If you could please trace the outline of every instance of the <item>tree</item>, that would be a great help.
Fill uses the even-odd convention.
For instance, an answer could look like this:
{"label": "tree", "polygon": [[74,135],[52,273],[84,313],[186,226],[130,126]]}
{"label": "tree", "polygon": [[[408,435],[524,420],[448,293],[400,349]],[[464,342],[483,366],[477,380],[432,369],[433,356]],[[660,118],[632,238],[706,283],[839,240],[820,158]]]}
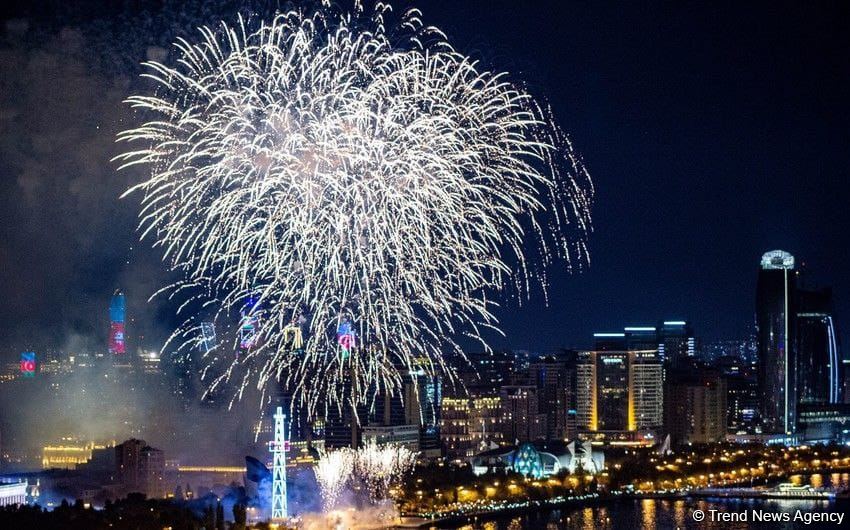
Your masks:
{"label": "tree", "polygon": [[240,503],[236,503],[233,507],[233,511],[234,521],[233,530],[243,530],[246,528],[247,518],[247,509],[245,505]]}
{"label": "tree", "polygon": [[219,502],[216,509],[216,524],[215,526],[216,530],[225,530],[225,521],[223,505]]}
{"label": "tree", "polygon": [[203,525],[206,530],[214,530],[216,521],[215,512],[212,506],[207,506],[204,508]]}

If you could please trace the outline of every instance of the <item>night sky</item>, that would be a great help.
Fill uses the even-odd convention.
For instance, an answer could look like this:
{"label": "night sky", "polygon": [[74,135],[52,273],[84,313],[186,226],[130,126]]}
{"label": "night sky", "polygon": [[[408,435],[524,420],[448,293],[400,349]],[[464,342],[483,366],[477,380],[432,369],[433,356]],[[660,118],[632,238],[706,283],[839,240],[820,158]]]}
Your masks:
{"label": "night sky", "polygon": [[[850,11],[839,2],[797,3],[664,4],[606,7],[595,1],[417,1],[426,22],[442,28],[456,47],[525,82],[532,93],[548,101],[593,175],[596,190],[590,266],[577,275],[553,267],[549,307],[536,295],[521,308],[509,305],[499,312],[507,337],[494,345],[543,350],[564,346],[589,346],[591,333],[672,318],[693,320],[698,335],[706,339],[743,338],[752,326],[757,264],[762,252],[780,247],[805,262],[814,285],[833,285],[840,329],[850,326],[850,235],[846,173],[850,160]],[[105,341],[107,299],[117,286],[127,290],[132,335],[145,334],[152,348],[172,323],[168,304],[144,302],[166,279],[156,251],[134,233],[137,203],[117,197],[138,175],[116,172],[114,135],[134,119],[121,102],[137,85],[138,63],[180,35],[193,35],[193,26],[236,15],[228,6],[202,7],[200,2],[126,2],[120,5],[90,1],[3,8],[0,32],[0,345],[5,353],[25,346],[77,348]]]}

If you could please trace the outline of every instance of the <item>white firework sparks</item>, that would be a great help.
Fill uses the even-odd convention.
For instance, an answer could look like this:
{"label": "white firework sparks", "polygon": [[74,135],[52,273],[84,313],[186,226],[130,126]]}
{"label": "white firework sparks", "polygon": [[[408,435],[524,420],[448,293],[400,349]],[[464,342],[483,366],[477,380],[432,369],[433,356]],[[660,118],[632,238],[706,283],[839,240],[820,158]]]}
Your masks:
{"label": "white firework sparks", "polygon": [[335,508],[341,493],[350,479],[354,468],[355,454],[353,450],[345,448],[324,452],[320,457],[314,469],[315,476],[321,491],[323,510],[328,513]]}
{"label": "white firework sparks", "polygon": [[[243,345],[247,350],[213,384],[231,380],[263,389],[277,381],[314,415],[367,402],[380,393],[396,394],[408,370],[452,375],[443,355],[462,354],[456,340],[464,336],[479,340],[486,329],[499,329],[493,311],[500,292],[526,296],[533,284],[545,285],[544,269],[555,260],[584,259],[593,188],[586,170],[545,110],[523,89],[454,50],[438,30],[423,26],[415,9],[387,29],[388,6],[379,4],[370,12],[357,5],[351,13],[324,5],[312,12],[292,11],[265,22],[202,28],[199,42],[178,41],[174,65],[146,63],[157,92],[128,98],[130,105],[152,117],[140,127],[123,132],[119,138],[138,147],[121,156],[122,166],[145,165],[151,176],[128,191],[142,194],[141,229],[163,248],[166,262],[185,279],[169,289],[186,297],[185,308],[201,302],[214,311],[219,328],[253,326]],[[193,316],[171,337],[184,347],[197,348],[201,339],[199,319]],[[234,322],[233,314],[243,311],[242,322]]]}
{"label": "white firework sparks", "polygon": [[394,483],[400,480],[406,473],[412,469],[415,463],[417,454],[402,446],[391,445],[379,446],[373,442],[365,445],[356,451],[354,463],[354,474],[366,487],[373,502],[378,502],[387,498],[389,487]]}

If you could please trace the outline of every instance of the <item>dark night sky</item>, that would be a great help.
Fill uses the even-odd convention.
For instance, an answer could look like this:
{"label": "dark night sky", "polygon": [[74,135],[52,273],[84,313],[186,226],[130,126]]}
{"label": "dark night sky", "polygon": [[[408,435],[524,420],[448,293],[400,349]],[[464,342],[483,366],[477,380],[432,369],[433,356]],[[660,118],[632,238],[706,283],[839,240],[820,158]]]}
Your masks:
{"label": "dark night sky", "polygon": [[[495,344],[544,350],[565,345],[586,346],[592,332],[676,317],[694,320],[698,335],[708,339],[744,337],[752,320],[756,268],[762,251],[781,247],[806,262],[816,283],[834,286],[839,322],[846,332],[850,318],[850,280],[844,270],[850,259],[850,212],[845,174],[850,161],[850,11],[839,2],[760,3],[648,4],[604,7],[599,2],[421,0],[425,21],[444,29],[455,46],[527,82],[532,93],[547,98],[592,173],[597,191],[589,270],[571,275],[553,269],[549,308],[536,296],[522,308],[507,307],[500,313],[507,338]],[[149,45],[165,45],[179,32],[191,32],[195,15],[157,17],[157,3],[129,2],[104,13],[103,4],[92,2],[4,8],[0,50],[0,343],[15,350],[24,344],[67,346],[105,335],[106,304],[113,288],[121,284],[131,297],[130,311],[153,337],[169,326],[168,307],[142,303],[163,278],[155,250],[134,242],[135,204],[116,198],[134,175],[118,175],[109,159],[116,151],[112,140],[128,114],[119,102],[130,93],[138,64]]]}

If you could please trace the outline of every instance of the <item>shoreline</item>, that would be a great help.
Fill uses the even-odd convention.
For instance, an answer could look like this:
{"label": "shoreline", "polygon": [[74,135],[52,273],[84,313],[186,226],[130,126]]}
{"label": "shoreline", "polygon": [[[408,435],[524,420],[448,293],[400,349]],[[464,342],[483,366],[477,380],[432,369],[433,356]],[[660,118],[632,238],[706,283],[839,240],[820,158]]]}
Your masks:
{"label": "shoreline", "polygon": [[845,499],[834,496],[804,496],[784,495],[773,492],[743,491],[739,488],[729,487],[730,492],[736,495],[724,495],[720,492],[684,491],[660,493],[640,493],[608,494],[602,495],[596,494],[580,499],[525,501],[520,505],[509,506],[502,508],[485,509],[462,514],[453,514],[431,519],[419,516],[402,517],[401,523],[389,528],[393,530],[405,530],[427,528],[433,526],[440,528],[444,525],[455,524],[468,524],[497,517],[519,514],[551,511],[571,507],[577,507],[607,505],[648,499],[667,500],[686,500],[715,499],[723,501],[736,500],[792,500],[835,503]]}

